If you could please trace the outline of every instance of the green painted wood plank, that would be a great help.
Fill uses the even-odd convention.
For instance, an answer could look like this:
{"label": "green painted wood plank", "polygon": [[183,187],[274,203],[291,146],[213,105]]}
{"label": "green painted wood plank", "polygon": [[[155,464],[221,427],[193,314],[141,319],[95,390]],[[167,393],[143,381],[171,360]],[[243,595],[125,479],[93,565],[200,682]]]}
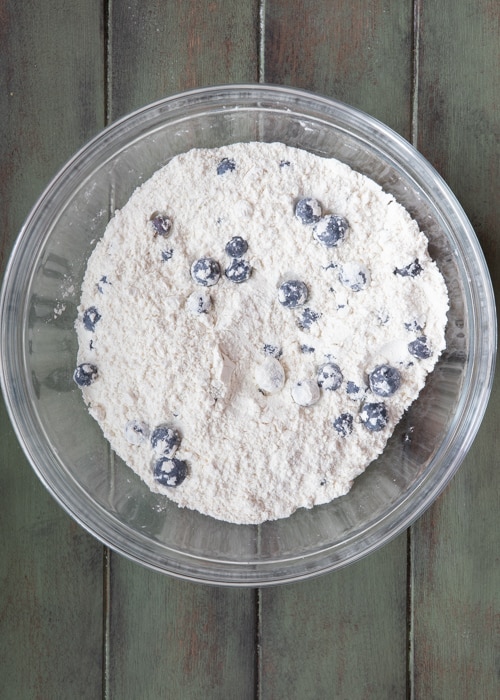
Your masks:
{"label": "green painted wood plank", "polygon": [[271,0],[266,3],[265,30],[265,81],[293,85],[333,97],[365,111],[384,122],[404,136],[409,137],[411,112],[412,12],[412,1],[395,2],[388,0],[354,0],[348,3],[341,0],[322,0],[282,2]]}
{"label": "green painted wood plank", "polygon": [[[414,697],[419,698],[497,698],[500,684],[499,660],[500,656],[500,574],[498,514],[500,510],[500,474],[498,468],[499,440],[500,388],[497,376],[487,414],[470,454],[446,492],[412,530],[413,601]],[[496,292],[500,290],[500,201],[498,196],[500,180],[500,44],[500,5],[486,0],[447,0],[438,4],[424,0],[421,4],[418,101],[418,146],[444,176],[461,202],[478,235],[488,262]]]}
{"label": "green painted wood plank", "polygon": [[402,535],[380,551],[344,569],[311,581],[280,588],[264,589],[261,594],[261,649],[259,686],[263,700],[332,698],[336,700],[406,698],[406,625],[405,564],[406,536]]}
{"label": "green painted wood plank", "polygon": [[[407,599],[406,592],[407,542],[404,534],[379,551],[350,567],[310,582],[277,589],[264,589],[260,595],[261,646],[259,686],[263,700],[285,697],[304,700],[311,698],[403,698],[407,690]],[[408,138],[410,134],[412,55],[411,50],[412,4],[371,1],[343,2],[276,2],[269,0],[266,4],[265,31],[265,81],[291,84],[329,95],[358,107],[387,123]]]}
{"label": "green painted wood plank", "polygon": [[[161,697],[200,698],[253,698],[255,682],[255,643],[256,629],[255,592],[250,590],[233,590],[187,583],[142,568],[118,556],[111,555],[110,583],[109,660],[107,691],[110,697],[146,700]],[[195,0],[181,3],[133,2],[112,5],[109,34],[111,39],[109,106],[112,119],[159,98],[177,91],[207,84],[252,81],[257,80],[257,3],[243,0],[230,3]]]}
{"label": "green painted wood plank", "polygon": [[[101,695],[102,601],[102,547],[71,520],[44,489],[24,459],[2,403],[0,410],[0,600],[0,697],[21,699],[66,697],[93,698]],[[65,160],[103,125],[103,66],[100,30],[101,6],[96,0],[72,3],[71,12],[65,2],[54,0],[50,3],[25,2],[18,3],[9,0],[0,5],[0,63],[2,74],[0,101],[0,269],[4,267],[18,229],[38,195]]]}
{"label": "green painted wood plank", "polygon": [[111,571],[111,594],[109,690],[109,698],[152,700],[159,698],[181,698],[185,700],[204,700],[208,698],[237,698],[241,700],[253,700],[255,691],[255,592],[244,589],[227,589],[174,580],[113,556]]}
{"label": "green painted wood plank", "polygon": [[188,0],[164,3],[153,1],[131,0],[130,2],[113,4],[111,13],[110,104],[113,119],[148,103],[179,91],[216,84],[238,82],[256,82],[258,78],[258,0],[235,0],[229,3],[222,0]]}

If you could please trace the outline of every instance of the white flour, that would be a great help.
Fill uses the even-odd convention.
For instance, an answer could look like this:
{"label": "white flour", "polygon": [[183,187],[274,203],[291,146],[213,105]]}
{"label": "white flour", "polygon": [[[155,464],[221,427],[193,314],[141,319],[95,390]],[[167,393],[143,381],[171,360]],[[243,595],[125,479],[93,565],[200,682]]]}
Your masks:
{"label": "white flour", "polygon": [[[250,143],[209,150],[193,150],[174,159],[134,193],[128,203],[111,220],[87,265],[77,323],[80,368],[76,374],[89,409],[114,449],[154,492],[161,492],[179,504],[223,520],[238,523],[257,523],[290,515],[297,508],[328,502],[348,492],[354,479],[381,453],[397,422],[418,394],[443,349],[448,302],[444,281],[427,253],[427,240],[405,210],[375,183],[341,163],[278,144]],[[344,217],[336,246],[328,247],[328,219],[304,224],[295,214],[296,202],[313,197],[312,213]],[[302,281],[308,299],[295,309],[282,302],[302,296],[280,286]],[[248,243],[247,252],[232,250],[242,256],[230,258],[224,247],[235,236]],[[369,374],[379,366],[373,390],[392,395],[376,395],[369,387]],[[158,233],[151,220],[160,212],[164,228]],[[204,257],[219,263],[221,274],[217,282],[215,262],[194,264]],[[158,426],[167,426],[171,431],[152,433]],[[154,478],[155,463],[159,474],[166,486]]]}

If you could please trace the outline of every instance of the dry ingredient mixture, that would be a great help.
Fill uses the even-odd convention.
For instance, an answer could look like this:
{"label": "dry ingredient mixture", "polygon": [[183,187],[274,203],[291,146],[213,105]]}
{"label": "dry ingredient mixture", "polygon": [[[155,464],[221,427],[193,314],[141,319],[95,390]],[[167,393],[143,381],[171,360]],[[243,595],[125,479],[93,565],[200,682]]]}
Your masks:
{"label": "dry ingredient mixture", "polygon": [[445,345],[444,334],[448,301],[444,280],[427,252],[427,239],[404,208],[374,182],[334,159],[326,159],[277,143],[241,143],[217,149],[196,149],[175,157],[134,192],[127,204],[114,215],[88,262],[76,325],[79,342],[78,364],[74,376],[90,412],[117,454],[156,492],[163,493],[178,504],[233,523],[255,523],[286,517],[299,508],[325,503],[348,492],[355,478],[381,453],[396,424],[419,393]]}

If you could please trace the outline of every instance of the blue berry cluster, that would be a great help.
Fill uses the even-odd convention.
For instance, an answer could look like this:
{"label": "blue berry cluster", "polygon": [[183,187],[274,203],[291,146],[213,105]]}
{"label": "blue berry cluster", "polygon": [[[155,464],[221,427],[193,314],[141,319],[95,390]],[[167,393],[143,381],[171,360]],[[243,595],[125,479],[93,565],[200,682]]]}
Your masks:
{"label": "blue berry cluster", "polygon": [[[98,378],[98,369],[95,364],[88,362],[84,362],[77,366],[73,374],[73,379],[78,386],[83,387],[88,387]],[[97,323],[101,320],[101,315],[95,306],[90,306],[83,312],[82,321],[84,328],[88,331],[93,333],[95,331]],[[94,338],[90,338],[89,347],[92,351],[94,348]]]}
{"label": "blue berry cluster", "polygon": [[235,236],[225,245],[225,252],[231,259],[230,263],[225,270],[225,275],[228,280],[238,284],[247,281],[251,275],[252,269],[248,261],[243,258],[248,249],[248,242],[240,236]]}
{"label": "blue berry cluster", "polygon": [[[229,281],[239,284],[248,280],[251,276],[252,268],[250,264],[243,256],[248,251],[248,242],[240,236],[235,236],[225,245],[225,252],[230,258],[230,262],[224,271],[225,276]],[[221,276],[221,267],[219,262],[213,258],[209,257],[203,257],[193,262],[191,269],[191,277],[198,284],[206,287],[213,286],[218,282]]]}
{"label": "blue berry cluster", "polygon": [[159,425],[151,431],[147,424],[139,420],[130,420],[125,424],[124,432],[125,438],[130,445],[139,446],[148,442],[153,454],[153,476],[156,482],[164,486],[173,487],[179,486],[185,479],[188,473],[188,467],[186,462],[175,457],[177,450],[181,443],[181,436],[175,428],[167,425]]}
{"label": "blue berry cluster", "polygon": [[[159,212],[157,211],[152,214],[149,220],[155,238],[158,237],[165,239],[171,235],[173,222],[170,216],[163,212]],[[172,248],[164,249],[161,254],[162,261],[166,262],[172,258],[174,252]]]}
{"label": "blue berry cluster", "polygon": [[170,488],[179,486],[185,479],[188,473],[188,467],[186,462],[175,457],[177,450],[181,443],[181,437],[178,431],[170,426],[166,425],[162,425],[155,428],[152,432],[150,438],[150,443],[155,457],[153,465],[153,475],[156,482],[162,485]]}
{"label": "blue berry cluster", "polygon": [[312,232],[314,239],[327,248],[331,248],[337,246],[344,238],[349,227],[349,223],[345,218],[338,214],[323,214],[322,205],[318,200],[312,197],[306,197],[297,201],[295,208],[295,216],[305,225],[312,225]]}

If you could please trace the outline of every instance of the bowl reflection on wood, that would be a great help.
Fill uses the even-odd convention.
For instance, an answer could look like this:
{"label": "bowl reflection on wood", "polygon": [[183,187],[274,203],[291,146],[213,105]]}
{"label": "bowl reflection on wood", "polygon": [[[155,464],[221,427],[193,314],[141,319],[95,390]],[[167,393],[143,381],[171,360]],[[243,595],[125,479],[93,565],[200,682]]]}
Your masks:
{"label": "bowl reflection on wood", "polygon": [[[457,200],[436,172],[406,141],[372,118],[341,103],[294,89],[258,85],[215,87],[183,93],[147,107],[114,124],[86,146],[59,173],[36,204],[21,231],[7,268],[1,299],[1,379],[8,409],[21,444],[38,475],[57,500],[82,526],[117,551],[149,567],[186,579],[226,585],[265,585],[303,579],[351,563],[396,536],[428,507],[455,473],[472,442],[485,411],[490,392],[496,352],[496,316],[490,278],[477,239]],[[83,275],[90,254],[115,209],[122,207],[136,188],[175,155],[196,147],[216,147],[238,141],[278,141],[328,157],[335,157],[376,181],[406,207],[429,238],[429,248],[447,283],[450,299],[446,348],[421,395],[406,413],[383,454],[356,480],[350,494],[323,506],[297,511],[291,517],[257,526],[228,524],[179,507],[163,497],[152,493],[112,451],[85,407],[78,387],[71,381],[78,347],[74,327]]]}

